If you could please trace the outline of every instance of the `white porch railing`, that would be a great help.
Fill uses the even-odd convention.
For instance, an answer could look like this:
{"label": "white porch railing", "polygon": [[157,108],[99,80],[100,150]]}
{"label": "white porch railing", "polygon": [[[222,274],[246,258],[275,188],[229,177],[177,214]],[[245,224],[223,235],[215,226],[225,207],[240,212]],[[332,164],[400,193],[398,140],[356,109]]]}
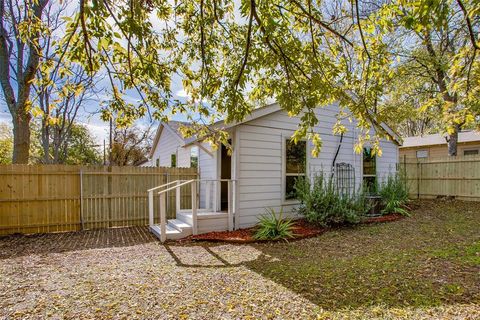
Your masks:
{"label": "white porch railing", "polygon": [[166,194],[171,191],[175,190],[176,195],[175,199],[176,215],[182,210],[181,205],[181,187],[191,184],[192,218],[192,232],[195,236],[198,232],[198,211],[200,207],[200,200],[198,192],[200,184],[205,184],[205,197],[204,208],[200,209],[206,212],[215,213],[220,211],[221,205],[218,200],[218,195],[221,194],[221,183],[227,183],[228,203],[227,213],[228,219],[228,230],[234,230],[234,216],[236,211],[235,204],[235,195],[236,181],[231,179],[203,180],[194,179],[190,180],[176,180],[147,190],[148,194],[149,218],[149,227],[155,226],[154,215],[154,193],[156,190],[159,197],[159,208],[161,239],[163,243],[166,239],[166,227],[167,223],[166,214]]}

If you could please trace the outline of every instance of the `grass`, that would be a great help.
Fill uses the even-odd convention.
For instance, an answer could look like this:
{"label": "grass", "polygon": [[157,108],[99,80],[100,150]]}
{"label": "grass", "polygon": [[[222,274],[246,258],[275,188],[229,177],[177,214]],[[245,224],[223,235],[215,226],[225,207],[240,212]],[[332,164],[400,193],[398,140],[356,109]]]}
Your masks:
{"label": "grass", "polygon": [[389,307],[422,307],[461,303],[480,303],[480,203],[441,201],[424,201],[414,203],[415,209],[412,213],[412,217],[391,223],[336,229],[317,238],[286,244],[261,244],[256,247],[267,256],[275,259],[255,260],[249,267],[267,277],[302,295],[323,309],[332,310],[383,305]]}

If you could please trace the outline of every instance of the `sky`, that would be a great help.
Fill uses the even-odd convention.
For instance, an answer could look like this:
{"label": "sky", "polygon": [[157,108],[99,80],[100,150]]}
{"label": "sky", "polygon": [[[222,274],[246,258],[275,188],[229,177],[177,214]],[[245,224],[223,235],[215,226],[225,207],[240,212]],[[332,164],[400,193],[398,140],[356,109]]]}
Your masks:
{"label": "sky", "polygon": [[[98,112],[100,109],[100,100],[96,101],[92,101],[84,106],[83,110],[80,110],[77,120],[78,123],[86,126],[90,131],[98,144],[103,144],[104,138],[108,144],[109,123],[101,120]],[[3,97],[3,94],[0,94],[0,123],[5,123],[11,126],[12,124],[12,118]],[[187,93],[183,90],[181,79],[173,79],[172,86],[172,90],[175,99],[184,100],[188,97]],[[148,116],[145,116],[137,121],[135,125],[147,127],[152,123]],[[138,102],[138,96],[132,92],[124,96],[126,101],[135,103]],[[176,115],[171,118],[174,120],[182,121],[186,119],[180,115]],[[98,98],[103,99],[109,98],[105,93]],[[104,85],[105,90],[109,88]],[[157,121],[153,123],[157,126]]]}
{"label": "sky", "polygon": [[[105,78],[98,81],[98,87],[101,91],[98,95],[98,100],[89,102],[85,104],[84,109],[80,111],[76,119],[78,123],[85,125],[90,131],[98,144],[103,144],[104,138],[108,144],[109,123],[101,120],[99,112],[101,101],[109,100],[110,82]],[[182,84],[182,79],[175,74],[172,78],[171,91],[173,94],[173,99],[177,99],[184,102],[189,96],[185,91]],[[12,126],[12,118],[4,99],[2,90],[0,88],[0,123],[5,123]],[[138,103],[139,97],[137,93],[132,90],[124,96],[126,102]],[[67,1],[64,2],[66,12],[74,13],[78,4],[77,1]],[[152,124],[152,120],[147,116],[138,120],[136,125],[147,127]],[[154,29],[161,30],[163,27],[152,12],[152,24]],[[174,115],[171,120],[183,121],[187,119],[181,115]],[[56,32],[61,33],[63,28],[59,28]],[[14,89],[16,92],[16,86],[13,82]],[[153,121],[156,125],[158,124]]]}

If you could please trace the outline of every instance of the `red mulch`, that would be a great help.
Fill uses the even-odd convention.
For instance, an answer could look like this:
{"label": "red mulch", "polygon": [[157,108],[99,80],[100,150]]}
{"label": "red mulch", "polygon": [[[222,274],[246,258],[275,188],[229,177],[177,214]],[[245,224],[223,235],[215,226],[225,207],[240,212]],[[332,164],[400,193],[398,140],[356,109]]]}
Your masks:
{"label": "red mulch", "polygon": [[[212,232],[188,237],[184,240],[223,242],[242,243],[263,242],[263,241],[254,240],[253,236],[255,232],[255,227],[250,228],[242,229],[232,231],[216,232]],[[292,240],[302,239],[315,236],[320,234],[324,232],[325,228],[318,227],[310,224],[304,220],[296,220],[294,226],[293,233],[295,234],[295,238],[291,239]]]}
{"label": "red mulch", "polygon": [[[254,239],[253,236],[255,232],[255,227],[252,228],[240,229],[233,231],[211,232],[193,236],[193,235],[181,240],[182,241],[204,241],[219,242],[242,243],[263,242],[265,241],[259,241]],[[294,222],[294,230],[295,238],[289,240],[297,240],[316,236],[325,232],[326,228],[319,227],[311,224],[302,218]],[[394,221],[404,218],[404,216],[397,214],[388,214],[383,216],[367,218],[361,222],[365,224],[378,223]]]}
{"label": "red mulch", "polygon": [[390,222],[402,219],[404,216],[400,214],[392,213],[393,214],[382,215],[384,216],[373,217],[367,218],[360,223],[368,224],[375,223]]}

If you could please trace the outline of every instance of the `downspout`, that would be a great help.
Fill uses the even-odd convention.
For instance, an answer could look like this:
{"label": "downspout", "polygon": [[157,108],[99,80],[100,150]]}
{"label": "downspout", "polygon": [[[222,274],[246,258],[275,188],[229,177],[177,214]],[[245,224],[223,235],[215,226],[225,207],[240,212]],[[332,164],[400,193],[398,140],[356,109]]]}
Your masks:
{"label": "downspout", "polygon": [[342,144],[343,140],[344,133],[342,132],[340,136],[340,141],[339,141],[337,149],[334,157],[332,163],[331,175],[330,180],[332,180],[334,175],[336,161]]}

